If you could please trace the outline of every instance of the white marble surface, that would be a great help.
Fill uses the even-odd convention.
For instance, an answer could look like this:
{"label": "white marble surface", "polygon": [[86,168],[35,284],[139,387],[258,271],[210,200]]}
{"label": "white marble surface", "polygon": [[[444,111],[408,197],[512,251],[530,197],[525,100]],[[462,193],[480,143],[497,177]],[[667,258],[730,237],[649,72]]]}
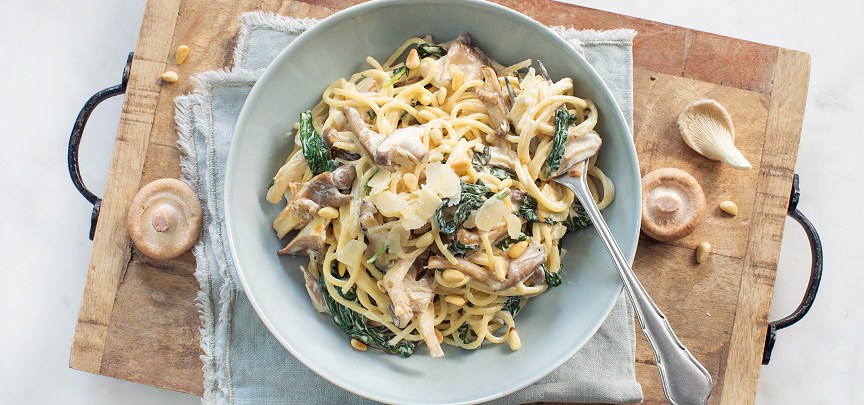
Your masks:
{"label": "white marble surface", "polygon": [[[71,370],[66,366],[91,245],[86,235],[91,207],[73,190],[66,171],[66,144],[70,127],[82,103],[96,90],[118,83],[126,53],[134,48],[145,0],[108,1],[86,0],[45,0],[21,2],[4,1],[0,7],[0,44],[5,56],[0,65],[0,138],[0,196],[0,255],[4,260],[0,290],[0,403],[65,404],[193,404],[199,398]],[[864,278],[859,271],[864,258],[860,235],[862,192],[858,163],[864,140],[862,129],[864,81],[864,29],[860,20],[864,13],[864,3],[857,1],[763,1],[733,0],[718,2],[607,0],[583,0],[580,4],[674,24],[810,52],[812,56],[811,82],[797,171],[802,177],[802,209],[820,229],[826,248],[826,270],[816,305],[802,323],[781,332],[771,365],[763,368],[757,404],[817,403],[850,403],[861,400],[861,390],[852,391],[864,378],[862,351],[856,345],[863,341],[862,306],[854,302]],[[781,317],[796,307],[806,283],[809,259],[804,233],[788,220],[771,317]],[[100,195],[104,184],[120,107],[119,99],[105,103],[92,118],[81,149],[82,168],[86,182]]]}

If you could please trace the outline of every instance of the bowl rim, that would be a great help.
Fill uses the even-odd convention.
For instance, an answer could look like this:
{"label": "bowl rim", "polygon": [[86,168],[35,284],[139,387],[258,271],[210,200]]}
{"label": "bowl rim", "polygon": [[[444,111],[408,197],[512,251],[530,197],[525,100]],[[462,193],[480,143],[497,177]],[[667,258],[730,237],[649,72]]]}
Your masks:
{"label": "bowl rim", "polygon": [[[580,60],[589,73],[598,78],[600,90],[612,99],[613,111],[607,111],[603,114],[614,114],[616,120],[622,122],[627,134],[626,152],[633,157],[629,172],[639,175],[640,171],[631,129],[611,91],[592,65],[574,48],[547,26],[516,10],[494,3],[482,0],[375,0],[355,5],[339,11],[323,19],[301,34],[279,53],[258,78],[249,93],[238,116],[232,136],[232,144],[229,149],[226,163],[225,190],[231,189],[232,183],[231,169],[237,159],[233,139],[238,139],[238,133],[248,119],[248,101],[256,99],[263,90],[259,84],[267,82],[275,73],[274,66],[282,65],[293,49],[314,38],[319,31],[323,31],[354,16],[376,9],[397,5],[421,3],[447,5],[472,5],[480,9],[486,8],[505,13],[527,25],[542,29],[544,36],[572,58]],[[387,403],[394,399],[367,392],[346,382],[341,381],[328,374],[311,359],[305,357],[274,327],[250,288],[237,255],[232,227],[232,203],[229,194],[223,192],[224,216],[227,240],[233,263],[246,296],[260,320],[279,343],[304,365],[329,382],[353,394],[376,401]],[[573,345],[566,355],[548,364],[533,377],[514,384],[509,388],[497,393],[452,403],[456,405],[473,404],[490,401],[510,394],[522,389],[548,375],[574,356],[595,334],[608,317],[624,287],[622,281],[617,293],[606,305],[603,316],[590,326],[588,337]],[[633,246],[623,246],[631,251],[625,254],[631,267],[635,256],[640,230],[636,225]],[[636,181],[636,188],[640,202],[639,209],[634,210],[635,223],[639,224],[641,216],[641,181]]]}

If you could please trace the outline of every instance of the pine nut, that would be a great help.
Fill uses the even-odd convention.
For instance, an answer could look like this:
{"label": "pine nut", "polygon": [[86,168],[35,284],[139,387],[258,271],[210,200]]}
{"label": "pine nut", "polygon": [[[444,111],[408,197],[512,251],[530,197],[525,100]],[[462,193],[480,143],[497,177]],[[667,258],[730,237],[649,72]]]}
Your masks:
{"label": "pine nut", "polygon": [[415,240],[415,246],[420,247],[425,247],[431,245],[433,242],[433,236],[431,232],[427,232]]}
{"label": "pine nut", "polygon": [[419,55],[416,49],[411,49],[406,59],[406,64],[407,68],[412,70],[416,69],[420,66],[420,62]]}
{"label": "pine nut", "polygon": [[454,91],[458,89],[464,84],[465,74],[460,70],[454,66],[451,65],[450,70],[451,75],[452,79],[451,80],[451,84],[450,88]]}
{"label": "pine nut", "polygon": [[422,105],[427,106],[431,104],[433,98],[431,94],[426,93],[422,93],[418,98],[419,103]]}
{"label": "pine nut", "polygon": [[508,256],[512,259],[515,259],[519,257],[524,253],[528,246],[528,241],[522,241],[512,245],[507,252]]}
{"label": "pine nut", "polygon": [[443,133],[441,129],[442,128],[434,127],[429,130],[429,141],[430,145],[434,147],[440,145],[443,141]]}
{"label": "pine nut", "polygon": [[436,100],[438,105],[440,106],[444,104],[447,96],[447,88],[445,87],[441,87],[436,93]]}
{"label": "pine nut", "polygon": [[463,160],[458,160],[450,164],[451,167],[455,172],[460,173],[465,173],[471,166],[471,162],[467,159],[461,159]]}
{"label": "pine nut", "polygon": [[339,217],[339,211],[332,207],[323,207],[318,210],[318,216],[328,219],[334,219]]}
{"label": "pine nut", "polygon": [[175,61],[178,66],[183,64],[190,52],[190,48],[186,45],[180,45],[177,50],[175,56]]}
{"label": "pine nut", "polygon": [[178,81],[179,77],[177,73],[173,71],[165,71],[161,76],[161,80],[164,82],[170,83],[174,83]]}
{"label": "pine nut", "polygon": [[512,351],[518,351],[521,347],[521,340],[515,328],[511,327],[509,330],[509,334],[508,345]]}
{"label": "pine nut", "polygon": [[465,275],[457,270],[453,269],[447,269],[442,272],[442,278],[445,282],[453,284],[459,283],[465,280]]}
{"label": "pine nut", "polygon": [[696,262],[700,264],[707,260],[711,250],[711,245],[707,242],[702,242],[697,245],[696,250],[695,256]]}
{"label": "pine nut", "polygon": [[355,349],[359,351],[363,352],[367,351],[367,345],[364,343],[356,339],[352,338],[350,342],[351,346]]}
{"label": "pine nut", "polygon": [[443,336],[439,329],[435,329],[435,333],[436,339],[439,344],[443,342]]}
{"label": "pine nut", "polygon": [[417,176],[413,173],[408,172],[404,174],[402,178],[403,182],[407,188],[411,191],[413,191],[417,190],[418,184],[418,180]]}
{"label": "pine nut", "polygon": [[460,306],[464,306],[467,302],[465,298],[461,296],[457,295],[447,295],[449,296],[445,296],[444,301],[453,305]]}
{"label": "pine nut", "polygon": [[719,206],[721,210],[728,214],[732,216],[736,216],[738,213],[738,209],[737,205],[733,202],[728,200],[726,201],[721,202]]}

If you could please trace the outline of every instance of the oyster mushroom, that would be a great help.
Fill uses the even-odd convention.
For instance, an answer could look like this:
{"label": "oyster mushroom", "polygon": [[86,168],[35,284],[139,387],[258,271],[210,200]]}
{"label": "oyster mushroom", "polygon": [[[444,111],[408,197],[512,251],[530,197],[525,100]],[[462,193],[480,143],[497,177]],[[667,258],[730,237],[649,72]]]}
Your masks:
{"label": "oyster mushroom", "polygon": [[356,109],[347,106],[344,110],[350,128],[370,156],[377,165],[387,167],[392,167],[396,164],[410,164],[424,161],[428,154],[428,148],[421,140],[428,130],[426,126],[413,126],[396,129],[386,137],[379,134],[368,127]]}
{"label": "oyster mushroom", "polygon": [[[447,50],[447,54],[436,61],[436,75],[431,82],[438,87],[451,87],[453,77],[452,70],[457,70],[464,74],[464,82],[483,79],[482,67],[489,65],[489,61],[485,54],[478,48],[472,46],[472,41],[470,36],[466,32],[462,32],[455,40],[443,45]],[[427,72],[422,72],[425,77]]]}
{"label": "oyster mushroom", "polygon": [[176,179],[165,178],[156,180],[144,186],[137,194],[133,200],[128,213],[127,220],[128,232],[136,247],[148,257],[158,260],[165,260],[178,257],[192,248],[199,236],[202,225],[202,210],[197,195],[186,183]]}
{"label": "oyster mushroom", "polygon": [[491,120],[491,126],[494,130],[494,135],[499,138],[507,134],[511,130],[507,116],[509,112],[505,106],[503,98],[501,95],[501,87],[494,69],[488,66],[483,66],[481,70],[484,76],[486,90],[477,90],[478,99],[482,102],[487,109]]}
{"label": "oyster mushroom", "polygon": [[644,233],[656,240],[663,242],[670,242],[684,237],[693,232],[703,219],[706,211],[706,200],[701,187],[695,178],[683,170],[672,168],[663,168],[651,172],[645,175],[642,180],[643,195],[641,228]]}
{"label": "oyster mushroom", "polygon": [[[331,172],[324,172],[317,175],[304,184],[292,183],[292,203],[296,206],[305,204],[310,209],[315,209],[326,206],[333,207],[339,207],[349,202],[352,197],[346,194],[342,194],[339,190],[345,190],[349,189],[356,175],[356,170],[353,165],[344,165],[335,169]],[[304,200],[310,201],[317,206],[313,206]]]}
{"label": "oyster mushroom", "polygon": [[510,263],[508,270],[507,277],[501,289],[506,289],[512,287],[535,273],[546,260],[546,254],[545,245],[537,243],[533,241],[524,252]]}
{"label": "oyster mushroom", "polygon": [[326,232],[326,227],[331,220],[320,217],[317,217],[311,221],[296,235],[294,239],[283,248],[278,251],[278,254],[283,255],[287,254],[296,255],[304,255],[309,256],[320,262],[323,258],[323,253],[325,248]]}
{"label": "oyster mushroom", "polygon": [[307,161],[302,153],[298,152],[289,158],[283,166],[282,166],[274,177],[272,186],[268,189],[266,197],[267,201],[274,204],[279,203],[288,189],[291,182],[300,182],[308,167]]}
{"label": "oyster mushroom", "polygon": [[[349,161],[353,161],[359,159],[360,155],[338,147],[336,145],[337,143],[348,144],[353,144],[353,141],[332,127],[326,127],[322,133],[322,137],[325,142],[333,151],[335,157]],[[339,112],[340,116],[343,113]]]}
{"label": "oyster mushroom", "polygon": [[496,290],[500,290],[502,285],[498,280],[494,279],[491,273],[482,267],[463,258],[456,257],[457,264],[450,263],[447,259],[439,256],[431,256],[428,261],[427,268],[434,269],[454,269],[466,275],[479,282],[484,283]]}
{"label": "oyster mushroom", "polygon": [[329,313],[326,303],[324,299],[320,284],[317,278],[308,271],[305,267],[301,265],[300,268],[303,274],[305,283],[305,287],[310,298],[313,308],[320,313]]}
{"label": "oyster mushroom", "polygon": [[391,308],[394,324],[399,327],[406,327],[411,320],[416,315],[418,321],[417,326],[420,333],[430,351],[432,357],[443,357],[443,352],[434,333],[434,307],[432,303],[433,297],[434,279],[430,274],[420,275],[417,268],[413,266],[415,259],[400,259],[395,265],[388,270],[382,280],[382,285],[386,290],[391,301]]}
{"label": "oyster mushroom", "polygon": [[679,130],[684,141],[689,147],[698,153],[710,159],[726,163],[737,169],[751,169],[752,165],[734,145],[735,131],[733,123],[729,114],[721,104],[713,100],[705,99],[692,102],[683,110],[678,119]]}

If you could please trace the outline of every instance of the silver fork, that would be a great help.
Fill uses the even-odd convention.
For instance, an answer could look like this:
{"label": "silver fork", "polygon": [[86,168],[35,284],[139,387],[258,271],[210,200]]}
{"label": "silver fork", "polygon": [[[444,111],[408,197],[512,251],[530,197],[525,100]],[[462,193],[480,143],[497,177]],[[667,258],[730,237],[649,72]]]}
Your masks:
{"label": "silver fork", "polygon": [[[671,404],[705,404],[712,391],[712,378],[708,372],[679,340],[669,324],[667,319],[647,293],[630,266],[607,225],[590,191],[587,181],[588,160],[584,160],[553,180],[571,190],[581,203],[601,238],[622,279],[629,298],[635,310],[638,322],[653,351],[659,371],[665,395]],[[508,77],[504,77],[512,105],[515,100],[515,94]],[[551,83],[551,79],[541,61],[537,60],[542,77]]]}

